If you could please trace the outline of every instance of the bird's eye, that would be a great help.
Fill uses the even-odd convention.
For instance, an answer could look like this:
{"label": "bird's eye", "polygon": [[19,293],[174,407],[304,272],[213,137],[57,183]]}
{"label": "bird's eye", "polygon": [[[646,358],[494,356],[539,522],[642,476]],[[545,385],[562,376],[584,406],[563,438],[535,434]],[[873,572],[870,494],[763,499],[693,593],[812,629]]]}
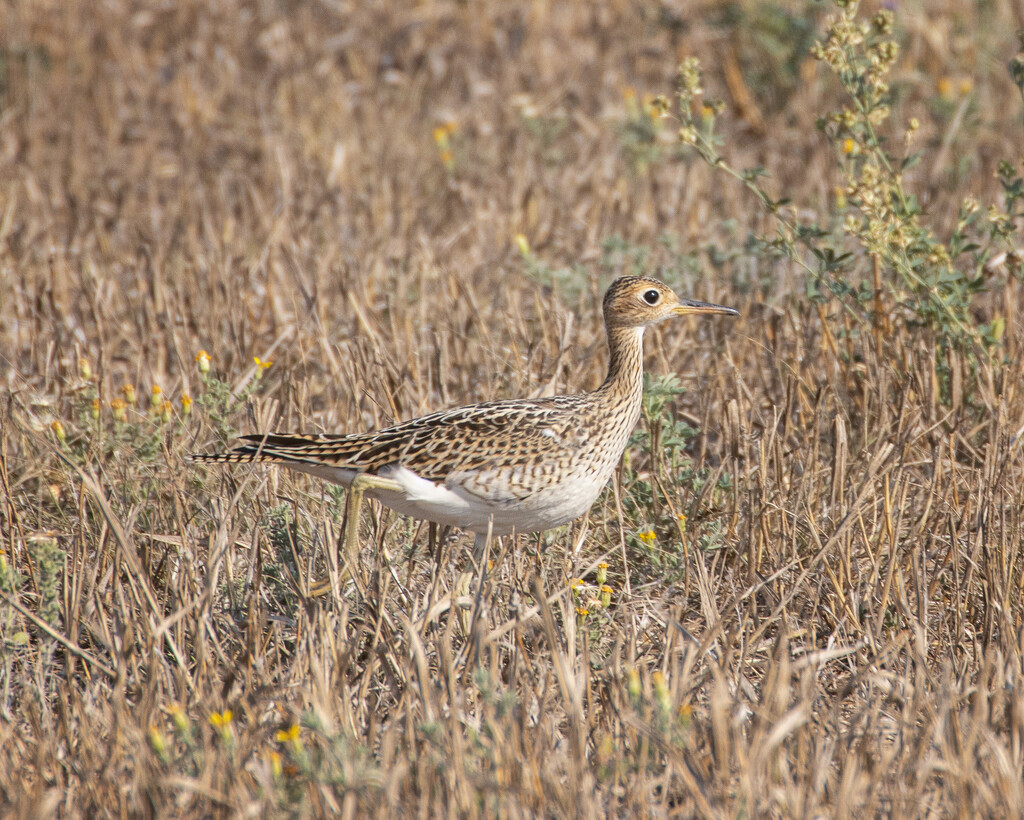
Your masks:
{"label": "bird's eye", "polygon": [[652,306],[657,305],[660,299],[660,292],[654,289],[651,289],[644,292],[642,296],[643,299],[647,304]]}

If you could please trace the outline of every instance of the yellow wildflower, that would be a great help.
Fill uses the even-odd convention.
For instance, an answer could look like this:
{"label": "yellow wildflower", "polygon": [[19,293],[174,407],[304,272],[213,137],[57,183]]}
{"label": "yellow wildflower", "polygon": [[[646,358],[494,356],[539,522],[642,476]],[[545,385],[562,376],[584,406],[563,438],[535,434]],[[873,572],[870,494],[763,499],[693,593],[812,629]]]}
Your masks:
{"label": "yellow wildflower", "polygon": [[201,374],[205,374],[209,372],[211,364],[211,358],[209,353],[203,349],[198,352],[195,357],[195,362],[197,363],[198,369]]}
{"label": "yellow wildflower", "polygon": [[655,694],[663,713],[668,714],[671,707],[671,699],[669,691],[667,679],[662,671],[658,670],[652,674],[652,682]]}
{"label": "yellow wildflower", "polygon": [[177,731],[183,735],[186,735],[190,729],[189,719],[180,705],[175,703],[170,705],[166,710],[170,716],[174,724]]}
{"label": "yellow wildflower", "polygon": [[662,95],[654,95],[649,93],[644,95],[642,105],[643,111],[650,119],[655,120],[659,119],[664,116],[668,108],[668,100]]}
{"label": "yellow wildflower", "polygon": [[232,744],[234,740],[232,725],[233,714],[231,710],[227,709],[222,712],[212,712],[209,717],[209,722],[218,732],[222,742],[226,745]]}
{"label": "yellow wildflower", "polygon": [[432,135],[435,143],[439,151],[439,155],[442,163],[448,171],[452,170],[454,166],[454,156],[450,137],[457,129],[457,125],[453,120],[448,120],[433,129]]}
{"label": "yellow wildflower", "polygon": [[302,751],[301,729],[298,724],[292,724],[288,729],[280,730],[275,733],[275,740],[280,743],[289,745],[295,754]]}
{"label": "yellow wildflower", "polygon": [[642,694],[642,685],[639,673],[636,667],[630,666],[627,670],[627,687],[630,697],[635,701],[639,700]]}
{"label": "yellow wildflower", "polygon": [[166,740],[163,734],[157,726],[151,726],[148,731],[148,735],[151,747],[158,757],[162,759],[166,758],[167,750]]}

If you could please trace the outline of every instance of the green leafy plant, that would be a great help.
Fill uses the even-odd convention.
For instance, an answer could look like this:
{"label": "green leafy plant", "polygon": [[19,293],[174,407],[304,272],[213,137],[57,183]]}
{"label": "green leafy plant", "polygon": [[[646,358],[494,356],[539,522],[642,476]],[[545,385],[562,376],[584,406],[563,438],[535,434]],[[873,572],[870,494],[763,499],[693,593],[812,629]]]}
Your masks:
{"label": "green leafy plant", "polygon": [[[636,525],[628,540],[632,548],[644,556],[644,564],[669,575],[684,573],[688,544],[695,536],[702,548],[712,548],[719,540],[711,530],[716,522],[717,492],[729,488],[729,478],[724,472],[716,478],[711,468],[696,466],[686,451],[699,431],[685,418],[675,412],[675,400],[686,390],[676,374],[658,375],[645,374],[641,424],[631,437],[630,448],[640,450],[645,470],[639,473],[627,459],[623,505],[629,519]],[[688,532],[688,521],[699,518],[700,524],[696,532]],[[703,498],[705,506],[698,511],[693,505],[698,498]],[[702,493],[708,481],[716,481],[710,493]]]}
{"label": "green leafy plant", "polygon": [[[973,361],[988,360],[1001,335],[998,317],[979,325],[972,312],[976,295],[988,287],[989,261],[1001,249],[1012,252],[1020,187],[1019,177],[1008,164],[999,171],[1006,195],[1004,208],[991,207],[983,221],[981,208],[974,199],[964,200],[956,227],[944,243],[928,228],[919,202],[908,188],[903,175],[920,157],[915,152],[898,153],[883,130],[891,116],[892,93],[888,76],[898,56],[891,11],[878,11],[867,23],[858,19],[859,3],[854,0],[839,0],[838,13],[828,20],[826,36],[812,47],[812,54],[834,72],[847,96],[846,105],[819,118],[818,126],[834,146],[844,186],[836,204],[846,241],[817,223],[798,220],[787,198],[775,198],[761,183],[766,171],[760,168],[737,169],[720,153],[721,139],[714,131],[721,102],[705,98],[699,61],[691,58],[681,64],[678,81],[679,138],[710,166],[731,176],[747,187],[776,219],[778,227],[775,237],[763,240],[763,251],[786,256],[808,271],[808,295],[818,300],[837,298],[845,311],[876,331],[879,340],[894,320],[925,329],[942,351],[955,350],[968,353]],[[911,118],[903,134],[905,145],[911,146],[919,123]],[[1022,276],[1020,260],[1014,258],[1010,273]]]}

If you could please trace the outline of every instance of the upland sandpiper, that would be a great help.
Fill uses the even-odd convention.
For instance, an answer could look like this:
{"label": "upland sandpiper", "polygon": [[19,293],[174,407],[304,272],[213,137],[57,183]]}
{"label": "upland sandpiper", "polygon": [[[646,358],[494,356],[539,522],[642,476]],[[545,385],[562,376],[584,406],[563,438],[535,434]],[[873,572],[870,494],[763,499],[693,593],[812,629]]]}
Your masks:
{"label": "upland sandpiper", "polygon": [[480,554],[488,536],[544,531],[571,521],[587,511],[615,470],[641,412],[643,377],[643,336],[646,327],[670,317],[697,314],[739,315],[733,308],[678,298],[664,283],[651,278],[627,276],[614,281],[604,297],[603,310],[610,353],[607,378],[591,392],[534,399],[492,401],[429,414],[375,432],[350,434],[260,434],[241,437],[245,443],[227,453],[193,454],[193,461],[225,463],[271,462],[350,487],[344,547],[351,558],[357,554],[358,515],[363,492],[402,514],[472,531]]}

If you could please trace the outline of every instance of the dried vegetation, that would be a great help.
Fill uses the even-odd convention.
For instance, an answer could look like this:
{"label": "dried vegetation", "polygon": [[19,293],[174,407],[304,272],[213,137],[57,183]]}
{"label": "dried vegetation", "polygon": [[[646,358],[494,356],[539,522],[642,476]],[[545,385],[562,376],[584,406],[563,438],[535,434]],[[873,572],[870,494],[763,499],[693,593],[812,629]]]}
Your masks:
{"label": "dried vegetation", "polygon": [[[827,119],[849,102],[830,68],[824,7],[802,2],[275,2],[74,3],[16,0],[0,7],[0,814],[25,817],[446,816],[1012,816],[1024,803],[1024,394],[1019,217],[1000,212],[1021,168],[1021,99],[1011,71],[1021,7],[1010,2],[900,4],[881,118]],[[364,515],[362,564],[349,568],[338,554],[343,499],[319,482],[274,471],[189,468],[182,456],[251,429],[360,430],[471,400],[591,388],[603,374],[600,293],[615,274],[653,272],[687,295],[738,307],[742,319],[659,327],[648,339],[651,382],[643,424],[615,482],[585,521],[563,531],[498,543],[486,581],[470,566],[467,545],[375,508]],[[888,157],[923,156],[898,179],[922,213],[865,202],[864,167],[878,160],[877,127]],[[681,124],[661,115],[681,61],[699,58]],[[927,245],[890,253],[917,223],[952,241],[949,259]],[[735,170],[763,166],[768,178],[708,167],[719,154]]]}

